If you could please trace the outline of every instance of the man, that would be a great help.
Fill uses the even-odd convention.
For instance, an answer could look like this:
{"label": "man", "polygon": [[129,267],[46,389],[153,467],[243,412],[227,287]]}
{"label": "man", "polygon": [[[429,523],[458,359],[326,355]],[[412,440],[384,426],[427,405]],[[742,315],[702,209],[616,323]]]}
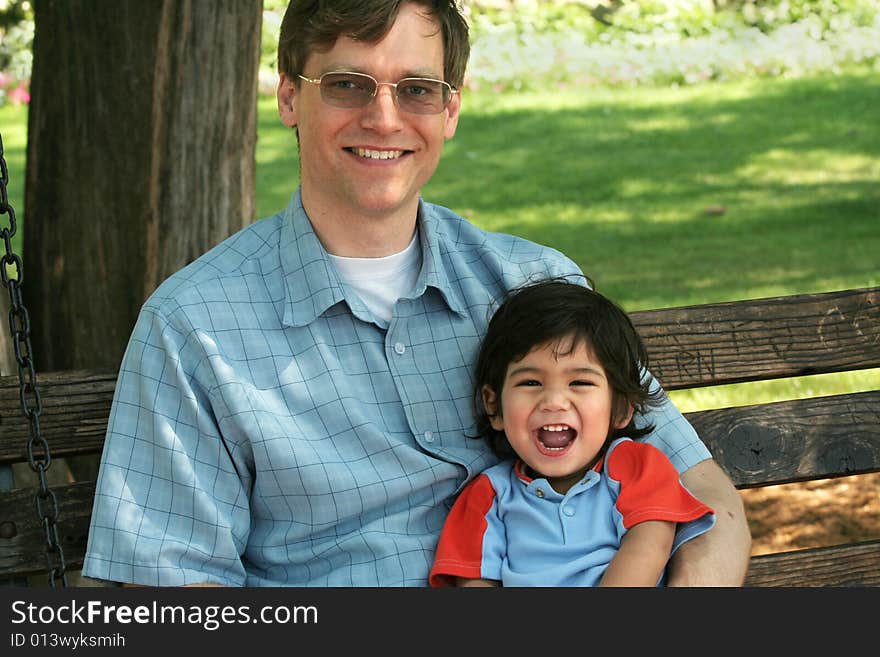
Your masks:
{"label": "man", "polygon": [[[425,586],[440,529],[457,491],[495,459],[475,435],[470,393],[472,361],[494,304],[504,291],[532,278],[579,273],[576,265],[556,251],[514,237],[483,232],[450,211],[420,199],[420,190],[436,169],[444,141],[455,135],[461,104],[460,88],[468,55],[467,27],[454,2],[389,1],[333,3],[293,0],[285,16],[280,36],[278,103],[282,122],[298,132],[302,182],[285,211],[242,230],[167,280],[144,305],[121,366],[97,488],[84,574],[94,578],[149,585]],[[738,495],[681,415],[668,403],[650,418],[659,429],[649,438],[673,459],[689,489],[718,512],[717,528],[680,550],[671,566],[671,584],[741,584],[751,543]]]}

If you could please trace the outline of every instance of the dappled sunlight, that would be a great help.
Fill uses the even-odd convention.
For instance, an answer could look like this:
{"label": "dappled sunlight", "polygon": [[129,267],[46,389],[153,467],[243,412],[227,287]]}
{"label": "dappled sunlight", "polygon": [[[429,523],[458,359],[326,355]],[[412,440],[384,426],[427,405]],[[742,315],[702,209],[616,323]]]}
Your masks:
{"label": "dappled sunlight", "polygon": [[880,161],[875,154],[841,153],[838,149],[818,148],[781,149],[777,148],[757,154],[745,165],[736,171],[735,175],[742,180],[752,181],[758,178],[765,184],[808,185],[824,185],[834,183],[855,183],[876,184],[880,176]]}
{"label": "dappled sunlight", "polygon": [[[740,490],[753,539],[752,554],[756,555],[796,549],[820,547],[880,538],[880,472],[861,475]],[[670,392],[669,396],[680,410],[687,412],[876,390],[880,388],[880,368],[866,370],[736,384]]]}
{"label": "dappled sunlight", "polygon": [[757,555],[795,549],[818,547],[869,540],[880,540],[880,472],[863,475],[760,488],[740,491],[753,537],[752,554]]}

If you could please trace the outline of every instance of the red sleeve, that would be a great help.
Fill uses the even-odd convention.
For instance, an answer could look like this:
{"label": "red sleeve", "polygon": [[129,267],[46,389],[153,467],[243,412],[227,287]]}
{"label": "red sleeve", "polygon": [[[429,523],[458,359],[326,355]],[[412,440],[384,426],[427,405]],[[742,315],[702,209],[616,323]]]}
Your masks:
{"label": "red sleeve", "polygon": [[480,475],[468,484],[459,496],[445,522],[440,538],[429,578],[429,585],[436,587],[453,585],[453,577],[481,578],[482,548],[483,538],[488,525],[486,515],[491,508],[495,498],[495,492],[487,475]]}
{"label": "red sleeve", "polygon": [[678,472],[662,451],[647,443],[628,441],[618,444],[609,456],[608,471],[610,477],[620,483],[620,491],[616,505],[623,518],[624,528],[629,529],[636,524],[649,520],[665,520],[678,523],[694,520],[714,511],[698,500],[681,484]]}

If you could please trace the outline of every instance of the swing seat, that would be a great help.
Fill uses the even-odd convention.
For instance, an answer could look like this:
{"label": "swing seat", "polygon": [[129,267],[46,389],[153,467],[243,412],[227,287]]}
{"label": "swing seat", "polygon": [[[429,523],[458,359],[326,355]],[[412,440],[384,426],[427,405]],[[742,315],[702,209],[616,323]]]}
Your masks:
{"label": "swing seat", "polygon": [[[651,356],[652,370],[667,390],[672,390],[818,374],[854,371],[880,367],[880,287],[826,293],[780,297],[637,312],[631,314]],[[716,459],[740,489],[842,477],[855,477],[880,471],[880,389],[808,399],[800,399],[686,413]],[[43,404],[41,426],[54,458],[101,453],[117,373],[104,371],[68,371],[38,375]],[[753,556],[746,586],[880,586],[880,539]],[[0,491],[0,579],[46,572],[45,535],[34,509],[34,487]],[[80,567],[83,561],[95,482],[76,482],[53,487],[58,499],[60,536],[68,571]],[[0,378],[0,464],[27,463],[28,425],[20,410],[18,376]]]}

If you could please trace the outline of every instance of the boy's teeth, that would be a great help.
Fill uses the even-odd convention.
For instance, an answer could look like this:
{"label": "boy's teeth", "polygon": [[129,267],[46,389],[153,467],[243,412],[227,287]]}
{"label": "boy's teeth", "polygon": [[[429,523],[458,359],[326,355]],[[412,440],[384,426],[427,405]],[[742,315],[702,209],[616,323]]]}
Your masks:
{"label": "boy's teeth", "polygon": [[568,425],[559,424],[557,425],[546,425],[542,427],[543,430],[550,431],[564,431],[569,429]]}
{"label": "boy's teeth", "polygon": [[352,149],[356,154],[364,158],[385,160],[390,159],[395,159],[399,157],[403,154],[402,150],[389,151],[385,150],[381,151],[356,148]]}

